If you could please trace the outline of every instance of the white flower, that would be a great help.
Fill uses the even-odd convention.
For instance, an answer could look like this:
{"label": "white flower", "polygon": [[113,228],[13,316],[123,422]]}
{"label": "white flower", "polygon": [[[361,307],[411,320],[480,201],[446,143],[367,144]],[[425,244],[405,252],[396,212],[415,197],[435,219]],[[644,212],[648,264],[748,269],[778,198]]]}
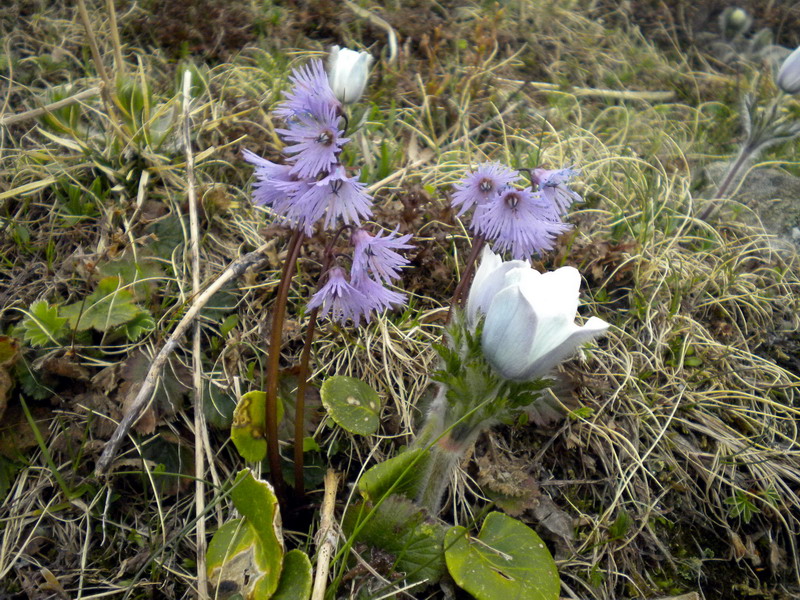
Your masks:
{"label": "white flower", "polygon": [[785,92],[789,94],[795,94],[800,92],[800,46],[785,59],[778,73],[776,83]]}
{"label": "white flower", "polygon": [[366,52],[359,52],[333,45],[329,56],[328,67],[328,77],[330,85],[336,97],[345,104],[353,103],[361,97],[368,78],[369,68],[373,60],[372,56]]}
{"label": "white flower", "polygon": [[609,325],[601,319],[592,316],[583,326],[575,325],[581,276],[574,267],[565,267],[543,274],[531,268],[527,262],[518,260],[505,262],[487,247],[483,251],[482,260],[470,290],[467,305],[467,320],[474,329],[480,315],[485,315],[482,337],[482,348],[487,361],[507,380],[528,381],[544,376],[558,364],[572,355],[583,343],[605,332]]}

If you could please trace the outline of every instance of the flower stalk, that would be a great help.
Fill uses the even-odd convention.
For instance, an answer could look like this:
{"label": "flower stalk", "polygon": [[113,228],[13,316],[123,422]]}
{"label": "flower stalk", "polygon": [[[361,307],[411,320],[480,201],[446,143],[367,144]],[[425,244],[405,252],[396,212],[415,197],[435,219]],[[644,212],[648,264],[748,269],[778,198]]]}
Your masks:
{"label": "flower stalk", "polygon": [[267,453],[272,481],[279,499],[285,499],[285,486],[282,474],[279,449],[278,434],[277,410],[278,402],[278,375],[280,363],[280,351],[282,339],[282,332],[289,290],[304,236],[303,230],[297,229],[293,231],[288,245],[287,256],[283,268],[273,311],[266,379],[266,392],[265,413]]}

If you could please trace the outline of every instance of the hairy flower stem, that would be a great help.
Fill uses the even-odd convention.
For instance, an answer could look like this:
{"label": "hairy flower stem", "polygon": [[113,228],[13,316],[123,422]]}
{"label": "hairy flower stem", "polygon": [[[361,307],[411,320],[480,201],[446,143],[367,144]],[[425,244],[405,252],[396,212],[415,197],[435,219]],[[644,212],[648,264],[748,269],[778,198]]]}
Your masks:
{"label": "hairy flower stem", "polygon": [[294,231],[288,245],[286,262],[284,263],[276,299],[274,304],[267,369],[267,376],[265,416],[266,429],[267,451],[272,481],[279,499],[285,499],[285,488],[281,468],[277,430],[278,377],[283,324],[289,289],[304,236],[303,231],[299,229]]}
{"label": "hairy flower stem", "polygon": [[467,259],[462,276],[455,290],[450,302],[450,308],[447,317],[447,322],[449,322],[454,307],[460,305],[464,291],[471,281],[474,268],[478,256],[482,250],[485,243],[485,237],[481,235],[477,235],[473,240],[471,252]]}
{"label": "hairy flower stem", "polygon": [[483,430],[491,425],[491,421],[474,418],[485,406],[494,400],[493,394],[474,406],[466,404],[454,406],[447,400],[447,387],[440,386],[438,394],[431,406],[424,425],[413,442],[412,448],[427,448],[431,454],[425,464],[426,471],[416,490],[416,501],[436,516],[441,509],[443,497],[461,460]]}
{"label": "hairy flower stem", "polygon": [[706,220],[714,213],[718,206],[718,199],[723,198],[728,191],[733,182],[737,179],[739,173],[753,155],[756,147],[746,142],[741,147],[738,156],[727,171],[722,181],[714,194],[714,199],[705,209],[698,218],[701,220]]}

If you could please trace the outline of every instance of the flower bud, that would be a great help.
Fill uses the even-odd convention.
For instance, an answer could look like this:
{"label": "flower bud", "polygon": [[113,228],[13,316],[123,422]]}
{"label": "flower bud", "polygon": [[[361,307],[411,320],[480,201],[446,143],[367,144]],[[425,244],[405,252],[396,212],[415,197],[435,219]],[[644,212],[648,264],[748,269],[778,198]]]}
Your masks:
{"label": "flower bud", "polygon": [[368,52],[359,52],[333,45],[329,56],[328,69],[328,77],[330,85],[336,97],[344,104],[349,104],[358,100],[361,96],[365,87],[373,58]]}
{"label": "flower bud", "polygon": [[585,342],[605,332],[609,324],[594,316],[581,327],[575,324],[581,276],[574,267],[563,267],[555,271],[541,274],[522,261],[502,261],[486,247],[468,298],[467,313],[471,326],[475,327],[478,312],[485,315],[481,340],[484,356],[500,375],[509,380],[527,381],[543,377],[558,364],[569,357]]}
{"label": "flower bud", "polygon": [[778,73],[777,80],[777,84],[782,90],[788,94],[795,94],[800,92],[800,46],[785,59]]}
{"label": "flower bud", "polygon": [[752,23],[752,19],[744,9],[737,7],[727,7],[720,15],[719,19],[724,39],[731,40],[744,35],[750,27]]}

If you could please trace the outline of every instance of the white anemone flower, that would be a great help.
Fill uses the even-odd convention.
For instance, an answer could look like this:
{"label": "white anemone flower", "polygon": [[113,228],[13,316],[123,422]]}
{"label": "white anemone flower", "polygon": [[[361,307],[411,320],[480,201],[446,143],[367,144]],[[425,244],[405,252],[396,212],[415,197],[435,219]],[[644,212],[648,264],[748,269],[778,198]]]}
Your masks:
{"label": "white anemone flower", "polygon": [[353,103],[361,97],[367,82],[369,71],[373,58],[368,52],[356,51],[334,45],[330,50],[328,65],[328,77],[330,85],[335,95],[342,103],[347,104]]}
{"label": "white anemone flower", "polygon": [[797,94],[800,90],[800,46],[785,58],[778,73],[776,82],[781,89],[788,94]]}
{"label": "white anemone flower", "polygon": [[596,317],[591,317],[583,326],[575,325],[581,277],[578,270],[572,267],[563,267],[551,272],[539,273],[525,261],[504,261],[487,247],[483,251],[481,263],[470,290],[467,305],[468,324],[474,329],[481,314],[485,316],[481,341],[484,354],[489,363],[506,379],[517,381],[529,381],[546,375],[558,364],[571,356],[581,345],[606,331],[610,324]]}

